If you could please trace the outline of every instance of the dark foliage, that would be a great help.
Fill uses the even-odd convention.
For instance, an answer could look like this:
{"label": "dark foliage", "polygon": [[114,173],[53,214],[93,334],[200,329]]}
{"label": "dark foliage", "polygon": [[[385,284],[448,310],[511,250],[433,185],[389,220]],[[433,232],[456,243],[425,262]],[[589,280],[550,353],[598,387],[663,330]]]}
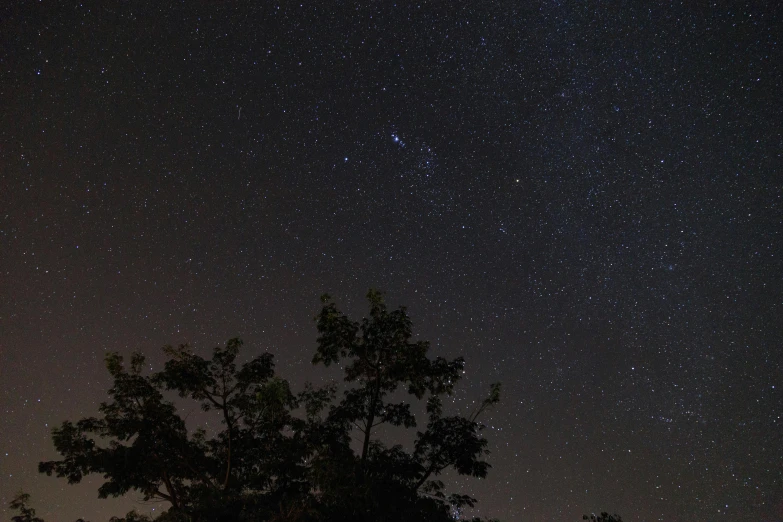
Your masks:
{"label": "dark foliage", "polygon": [[19,511],[19,514],[11,518],[12,522],[44,522],[42,519],[35,516],[35,510],[28,506],[30,495],[23,492],[18,492],[9,504],[9,508],[16,511]]}
{"label": "dark foliage", "polygon": [[[234,338],[206,359],[185,346],[163,348],[168,359],[162,371],[147,375],[142,354],[133,354],[127,367],[119,354],[108,353],[105,363],[113,379],[108,401],[100,404],[100,416],[65,422],[53,430],[53,443],[63,459],[40,463],[39,471],[78,483],[87,475],[100,474],[105,480],[97,492],[102,498],[136,492],[145,499],[169,502],[169,509],[155,519],[160,522],[279,521],[452,521],[454,510],[477,502],[466,494],[448,492],[439,475],[449,468],[462,475],[485,477],[490,466],[484,459],[488,452],[478,416],[499,401],[499,385],[493,385],[489,395],[469,417],[444,414],[441,397],[450,394],[462,375],[463,359],[428,358],[428,342],[412,340],[412,324],[404,308],[388,311],[379,292],[369,291],[370,315],[358,322],[348,319],[326,295],[316,320],[319,334],[314,364],[342,364],[346,385],[338,401],[336,385],[317,389],[309,385],[295,395],[286,381],[276,376],[271,354],[263,354],[244,364],[236,364],[242,343]],[[217,412],[223,424],[217,433],[189,432],[175,405],[162,396],[165,390],[177,392],[181,398],[197,402],[202,410]],[[384,425],[416,430],[417,420],[412,406],[419,400],[426,406],[427,421],[410,449],[384,442]],[[39,521],[25,504],[29,498],[21,493],[10,507],[22,511],[16,522]],[[112,522],[143,522],[151,519],[133,512]],[[360,444],[351,444],[358,433]]]}

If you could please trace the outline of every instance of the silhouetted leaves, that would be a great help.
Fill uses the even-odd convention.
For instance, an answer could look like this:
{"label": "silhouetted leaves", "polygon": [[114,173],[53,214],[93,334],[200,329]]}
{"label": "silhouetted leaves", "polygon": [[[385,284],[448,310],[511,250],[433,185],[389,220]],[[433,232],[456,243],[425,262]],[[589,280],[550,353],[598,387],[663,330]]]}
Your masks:
{"label": "silhouetted leaves", "polygon": [[[350,438],[345,434],[357,430],[363,443],[357,456],[347,447],[338,453],[318,454],[320,468],[332,470],[323,476],[328,482],[316,480],[317,488],[328,489],[331,484],[345,484],[333,498],[336,504],[343,498],[351,498],[351,504],[338,516],[361,520],[402,520],[394,517],[417,517],[425,511],[432,521],[449,515],[450,507],[472,506],[475,500],[466,495],[454,494],[446,498],[442,482],[430,480],[450,467],[460,474],[485,477],[490,465],[482,459],[487,454],[486,441],[481,435],[483,427],[476,421],[480,414],[499,401],[499,385],[493,385],[490,395],[470,418],[455,416],[443,417],[440,396],[450,394],[461,376],[465,364],[462,358],[451,360],[428,357],[429,343],[422,341],[412,342],[412,324],[404,307],[389,312],[379,292],[370,290],[367,297],[370,307],[369,316],[356,323],[340,312],[328,296],[322,297],[323,307],[316,319],[319,333],[315,363],[329,364],[340,362],[344,365],[346,382],[352,385],[344,392],[342,400],[330,409],[328,420],[342,430],[334,442],[348,445]],[[418,433],[413,452],[405,452],[401,446],[387,447],[380,438],[379,427],[385,424],[410,428],[417,426],[410,402],[390,402],[387,398],[399,390],[405,390],[411,398],[419,400],[428,395],[427,410],[430,418],[425,431]],[[401,495],[394,500],[394,514],[385,518],[377,510],[383,499],[374,497],[382,486],[384,499],[394,498],[392,491]],[[403,514],[400,506],[407,506],[412,510]],[[357,500],[357,490],[366,496]],[[341,470],[346,476],[335,476]],[[339,462],[324,462],[332,459]]]}
{"label": "silhouetted leaves", "polygon": [[20,513],[11,518],[12,522],[44,522],[42,519],[35,516],[35,510],[28,506],[30,495],[21,491],[19,491],[9,504],[9,508]]}
{"label": "silhouetted leaves", "polygon": [[[163,348],[168,360],[161,372],[146,374],[144,356],[134,352],[127,366],[120,354],[108,353],[105,364],[113,379],[108,401],[100,404],[100,416],[65,422],[53,430],[53,443],[63,459],[40,463],[39,471],[77,483],[90,474],[100,474],[105,479],[98,492],[100,497],[117,496],[134,491],[147,500],[167,501],[171,507],[154,520],[161,522],[202,522],[251,520],[324,521],[452,521],[452,510],[475,505],[476,499],[461,493],[448,493],[438,475],[450,468],[461,474],[484,478],[489,468],[479,415],[499,401],[499,385],[493,385],[489,395],[469,417],[444,415],[441,396],[451,394],[463,371],[463,359],[428,358],[429,343],[412,340],[412,324],[404,307],[389,312],[379,291],[368,292],[369,316],[357,322],[345,316],[327,295],[316,319],[318,335],[314,364],[342,364],[346,384],[339,402],[335,384],[318,389],[308,384],[300,394],[293,393],[288,382],[275,375],[272,356],[264,353],[241,365],[237,361],[243,342],[236,338],[214,349],[208,360],[184,345]],[[203,411],[218,413],[222,425],[215,434],[200,430],[189,433],[174,404],[162,395],[168,390],[197,403]],[[428,419],[425,430],[417,432],[412,450],[384,442],[383,425],[406,429],[418,426],[412,403],[425,399]],[[36,520],[23,495],[15,508],[22,510],[21,521]],[[112,522],[143,522],[151,519],[133,512]],[[360,448],[351,443],[357,431],[360,435]]]}

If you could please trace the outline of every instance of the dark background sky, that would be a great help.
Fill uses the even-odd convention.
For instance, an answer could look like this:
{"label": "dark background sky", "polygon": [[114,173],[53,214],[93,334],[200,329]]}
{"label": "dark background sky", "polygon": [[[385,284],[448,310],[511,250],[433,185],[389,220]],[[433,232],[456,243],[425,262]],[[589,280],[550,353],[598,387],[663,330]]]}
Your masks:
{"label": "dark background sky", "polygon": [[782,17],[777,2],[532,1],[499,2],[182,2],[159,8],[156,3],[7,2],[0,15],[0,474],[1,502],[23,487],[47,521],[106,520],[139,502],[96,500],[96,481],[76,488],[36,473],[37,461],[54,457],[49,430],[64,419],[95,414],[109,384],[102,362],[105,351],[144,350],[159,368],[161,346],[188,341],[201,350],[240,335],[252,356],[267,349],[277,355],[279,371],[298,385],[319,375],[311,367],[319,294],[329,291],[346,310],[359,316],[369,286],[385,289],[390,305],[407,304],[420,338],[431,339],[435,355],[466,356],[468,373],[458,396],[465,409],[499,379],[506,386],[503,404],[487,419],[493,469],[486,481],[462,481],[480,499],[479,514],[511,521],[568,521],[598,508],[617,511],[627,520],[783,521],[783,332]]}

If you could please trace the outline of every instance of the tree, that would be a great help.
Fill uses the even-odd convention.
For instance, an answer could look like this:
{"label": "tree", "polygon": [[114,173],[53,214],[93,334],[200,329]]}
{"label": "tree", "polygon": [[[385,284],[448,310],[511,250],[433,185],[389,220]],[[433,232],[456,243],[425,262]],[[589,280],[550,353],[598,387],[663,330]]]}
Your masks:
{"label": "tree", "polygon": [[[35,516],[35,510],[28,505],[30,499],[30,495],[21,491],[19,491],[9,504],[9,508],[13,510],[18,510],[19,514],[11,517],[11,522],[44,522],[44,520]],[[147,518],[142,518],[131,520],[113,518],[110,522],[152,522]],[[74,522],[88,522],[81,518],[79,518]]]}
{"label": "tree", "polygon": [[[274,376],[271,354],[263,354],[237,369],[235,361],[242,343],[233,338],[223,347],[215,347],[211,361],[193,353],[186,345],[163,348],[169,359],[163,371],[149,376],[143,375],[144,357],[137,353],[132,356],[129,370],[125,368],[122,357],[115,353],[107,354],[106,365],[115,382],[109,392],[111,400],[100,405],[101,418],[90,417],[74,423],[67,421],[53,430],[54,445],[64,460],[39,463],[39,471],[68,479],[69,483],[78,483],[87,474],[101,474],[107,479],[98,491],[100,499],[137,490],[147,500],[162,500],[171,504],[166,519],[177,520],[178,515],[191,520],[233,520],[243,511],[263,512],[280,503],[282,495],[290,495],[295,489],[300,455],[287,453],[297,445],[294,438],[281,433],[294,422],[288,411],[297,404],[286,382]],[[202,429],[190,435],[172,402],[163,399],[163,389],[176,390],[182,396],[196,400],[204,411],[218,410],[224,428],[210,439]]]}
{"label": "tree", "polygon": [[[101,498],[139,492],[145,500],[166,501],[171,507],[154,520],[161,522],[209,522],[251,520],[314,521],[452,520],[451,509],[474,505],[475,499],[458,492],[447,496],[440,474],[450,468],[463,475],[485,477],[489,468],[479,415],[499,401],[499,386],[494,384],[489,395],[469,417],[444,415],[441,397],[451,394],[465,367],[462,359],[429,358],[426,341],[412,341],[412,325],[404,308],[388,311],[379,292],[369,291],[370,315],[357,323],[347,318],[326,295],[317,319],[318,338],[314,364],[344,364],[346,388],[338,402],[336,385],[318,388],[308,385],[295,395],[286,381],[275,375],[272,354],[265,353],[244,364],[236,364],[242,343],[238,338],[214,349],[210,359],[203,358],[185,345],[163,348],[168,361],[160,372],[147,374],[144,356],[134,352],[127,367],[119,354],[108,353],[105,363],[113,379],[108,401],[100,404],[100,416],[65,422],[53,430],[53,443],[63,459],[39,463],[39,471],[78,483],[88,474],[101,474],[105,480],[97,492]],[[213,434],[200,429],[190,433],[175,405],[164,398],[164,391],[176,391],[183,400],[195,401],[203,411],[217,413],[223,425]],[[416,434],[412,449],[407,450],[401,445],[387,445],[382,439],[382,425],[414,429],[417,425],[411,400],[426,402],[427,426]],[[150,518],[132,512],[114,522],[142,522]],[[351,440],[357,431],[362,435],[356,448]],[[392,400],[405,391],[409,400]]]}
{"label": "tree", "polygon": [[[443,482],[434,479],[449,467],[461,474],[484,478],[490,466],[484,459],[487,442],[481,435],[484,426],[477,422],[479,415],[499,401],[500,385],[493,385],[489,396],[470,417],[443,415],[442,396],[451,394],[464,369],[464,359],[427,358],[429,344],[425,341],[412,342],[412,324],[404,307],[388,311],[380,292],[371,290],[367,295],[371,314],[359,322],[353,321],[339,311],[328,295],[322,297],[323,307],[317,318],[318,338],[314,363],[327,366],[340,362],[344,364],[345,381],[353,385],[344,392],[342,400],[330,408],[327,424],[337,427],[329,450],[319,453],[314,465],[321,475],[316,474],[316,485],[324,494],[326,504],[338,512],[333,514],[344,520],[425,520],[448,519],[450,507],[473,506],[476,500],[466,495],[454,494],[446,498]],[[393,402],[390,397],[403,388],[411,399],[422,400],[427,396],[426,409],[429,418],[425,431],[417,432],[413,452],[407,452],[399,445],[387,446],[377,436],[376,429],[385,424],[413,429],[417,424],[409,401]],[[355,430],[361,435],[361,449],[355,456],[350,446],[351,432]],[[352,498],[349,506],[344,505],[345,498]]]}
{"label": "tree", "polygon": [[35,516],[35,509],[28,506],[30,495],[21,491],[15,495],[8,507],[13,510],[18,510],[19,514],[14,516],[11,518],[12,522],[45,522],[40,518]]}

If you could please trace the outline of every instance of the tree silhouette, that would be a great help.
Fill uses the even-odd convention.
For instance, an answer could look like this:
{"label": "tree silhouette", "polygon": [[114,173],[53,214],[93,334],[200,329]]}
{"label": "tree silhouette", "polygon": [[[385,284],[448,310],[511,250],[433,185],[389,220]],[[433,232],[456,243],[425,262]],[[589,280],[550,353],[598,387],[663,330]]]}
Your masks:
{"label": "tree silhouette", "polygon": [[[236,364],[242,343],[238,338],[214,349],[210,359],[199,356],[186,345],[163,348],[168,361],[160,372],[147,374],[144,356],[134,352],[127,367],[120,354],[108,353],[105,364],[113,379],[108,400],[100,405],[100,416],[65,422],[53,430],[53,443],[63,459],[39,463],[39,471],[77,483],[90,474],[101,474],[105,480],[98,490],[99,498],[137,492],[146,500],[166,501],[171,507],[155,519],[160,522],[209,522],[249,520],[303,521],[452,521],[452,509],[474,505],[475,499],[460,493],[447,494],[439,475],[450,468],[459,474],[485,478],[489,467],[479,416],[499,401],[499,385],[493,385],[487,398],[467,417],[443,414],[442,396],[451,394],[465,367],[462,359],[428,358],[428,342],[412,340],[412,324],[404,307],[389,312],[379,291],[369,291],[369,316],[356,323],[340,312],[328,296],[324,296],[322,309],[316,318],[318,335],[314,364],[342,364],[346,386],[339,401],[335,384],[318,389],[308,384],[298,395],[292,392],[288,382],[275,375],[272,354],[265,353],[244,364]],[[175,405],[162,395],[166,391],[176,391],[183,400],[195,401],[203,411],[217,412],[223,424],[217,433],[189,432]],[[411,449],[383,442],[383,425],[415,429],[414,400],[426,407],[427,426],[417,432]],[[23,494],[12,508],[22,510],[20,522],[37,521]],[[112,522],[145,522],[149,517],[133,512]],[[358,445],[351,444],[355,433],[360,434]]]}
{"label": "tree silhouette", "polygon": [[[473,506],[476,499],[460,494],[445,495],[443,482],[432,479],[448,468],[453,468],[458,474],[485,477],[490,465],[481,458],[486,454],[487,441],[480,435],[484,427],[476,421],[479,415],[499,401],[500,385],[493,385],[489,396],[470,417],[444,416],[441,397],[451,393],[461,376],[464,365],[463,359],[427,358],[429,344],[425,341],[412,342],[412,324],[404,307],[388,311],[379,292],[371,290],[367,296],[370,307],[369,316],[356,323],[339,311],[328,295],[322,297],[323,307],[317,318],[318,333],[317,351],[313,361],[327,366],[340,362],[344,364],[345,381],[353,385],[344,392],[342,400],[330,408],[326,423],[333,428],[325,431],[336,435],[316,458],[316,486],[323,491],[326,504],[337,511],[331,515],[346,520],[447,520],[451,507]],[[388,399],[399,389],[404,389],[410,399],[423,400],[427,395],[426,408],[429,419],[425,430],[417,433],[413,451],[407,453],[400,445],[386,446],[378,436],[376,429],[385,424],[407,428],[416,428],[416,417],[411,411],[411,403],[405,400],[394,402]],[[356,456],[350,447],[351,433],[358,430],[362,443]]]}
{"label": "tree silhouette", "polygon": [[[132,354],[130,368],[125,368],[122,357],[115,353],[107,354],[106,365],[115,382],[109,392],[111,400],[100,405],[101,418],[86,418],[74,423],[67,421],[53,430],[54,445],[64,460],[39,463],[39,471],[67,478],[70,483],[78,483],[87,474],[100,473],[106,480],[98,491],[100,498],[122,495],[132,490],[140,492],[145,500],[162,500],[172,504],[167,516],[197,514],[195,520],[231,520],[252,503],[256,514],[264,513],[281,502],[281,496],[290,496],[296,491],[297,478],[302,476],[301,463],[306,447],[299,437],[282,435],[285,429],[300,430],[302,422],[291,418],[290,410],[298,404],[286,382],[274,376],[272,355],[264,354],[237,368],[235,361],[242,343],[233,338],[223,347],[214,348],[210,361],[195,354],[185,345],[164,348],[168,360],[163,371],[149,376],[142,375],[145,359],[140,353]],[[210,439],[202,429],[189,435],[174,405],[164,399],[162,393],[166,388],[199,402],[203,411],[218,410],[224,428]],[[309,489],[305,482],[299,489]]]}
{"label": "tree silhouette", "polygon": [[9,504],[9,508],[13,510],[19,511],[19,515],[16,515],[11,518],[12,522],[45,522],[40,518],[35,516],[35,509],[28,506],[30,495],[20,490],[15,496]]}

